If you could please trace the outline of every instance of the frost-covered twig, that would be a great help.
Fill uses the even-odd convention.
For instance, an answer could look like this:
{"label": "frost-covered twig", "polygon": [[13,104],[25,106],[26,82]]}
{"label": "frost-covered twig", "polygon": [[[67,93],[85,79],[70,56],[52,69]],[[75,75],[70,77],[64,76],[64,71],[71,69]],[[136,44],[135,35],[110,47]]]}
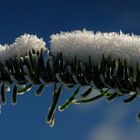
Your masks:
{"label": "frost-covered twig", "polygon": [[[140,96],[140,70],[139,66],[140,52],[139,45],[140,47],[140,36],[125,34],[121,33],[103,33],[99,32],[95,33],[91,31],[82,30],[84,31],[63,32],[51,36],[50,45],[50,51],[45,46],[45,42],[35,36],[26,34],[16,39],[15,43],[9,45],[1,46],[0,53],[0,69],[1,99],[2,104],[6,103],[6,98],[5,93],[7,89],[10,89],[11,85],[15,85],[12,92],[12,102],[14,105],[17,101],[17,95],[20,95],[31,90],[33,85],[39,86],[36,92],[37,97],[41,95],[47,85],[52,84],[53,88],[52,94],[53,96],[52,103],[49,109],[48,118],[47,116],[46,121],[50,126],[54,126],[54,121],[55,113],[58,102],[63,86],[65,86],[69,89],[73,88],[75,89],[69,99],[64,102],[60,107],[59,105],[59,111],[63,111],[67,108],[72,104],[77,104],[90,102],[104,97],[109,101],[111,101],[121,96],[126,96],[123,103],[128,103]],[[81,87],[84,87],[84,92],[79,93]],[[92,93],[96,90],[98,94]]]}

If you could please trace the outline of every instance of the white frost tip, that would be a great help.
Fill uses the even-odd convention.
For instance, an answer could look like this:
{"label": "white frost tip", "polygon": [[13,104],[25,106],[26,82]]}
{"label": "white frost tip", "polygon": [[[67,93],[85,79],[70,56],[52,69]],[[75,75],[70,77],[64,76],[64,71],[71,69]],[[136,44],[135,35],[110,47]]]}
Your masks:
{"label": "white frost tip", "polygon": [[62,110],[60,105],[58,108],[58,110],[61,112],[65,111],[64,110],[63,108]]}
{"label": "white frost tip", "polygon": [[42,38],[40,39],[35,35],[34,35],[25,34],[15,39],[15,42],[9,45],[3,45],[5,46],[0,45],[0,58],[2,61],[6,60],[10,58],[12,58],[16,56],[22,56],[26,54],[27,52],[33,50],[31,49],[40,50],[41,48],[46,49],[45,47],[46,43],[44,42]]}
{"label": "white frost tip", "polygon": [[104,54],[106,58],[107,56],[111,55],[111,57],[117,61],[119,57],[122,60],[126,59],[127,60],[127,64],[132,64],[132,66],[136,65],[137,61],[140,60],[140,36],[125,34],[121,33],[123,32],[117,33],[113,32],[109,33],[105,33],[97,32],[95,33],[91,31],[86,31],[85,29],[81,31],[63,32],[59,33],[61,34],[55,34],[51,35],[51,39],[50,41],[51,45],[50,50],[55,56],[58,52],[62,52],[63,56],[64,59],[68,61],[73,61],[75,57],[76,56],[78,60],[86,62],[88,62],[90,55],[92,61],[96,64],[100,63],[103,54]]}

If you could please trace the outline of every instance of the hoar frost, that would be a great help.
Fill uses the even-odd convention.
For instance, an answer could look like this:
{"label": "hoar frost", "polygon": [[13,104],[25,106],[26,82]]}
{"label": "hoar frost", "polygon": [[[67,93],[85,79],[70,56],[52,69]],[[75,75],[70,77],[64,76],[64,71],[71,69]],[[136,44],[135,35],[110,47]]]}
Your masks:
{"label": "hoar frost", "polygon": [[89,60],[89,55],[91,58],[92,62],[94,62],[94,64],[98,64],[101,60],[104,53],[105,57],[111,56],[113,59],[118,60],[119,58],[122,60],[126,59],[128,64],[133,65],[135,68],[136,63],[140,60],[140,36],[125,34],[121,33],[123,32],[117,33],[113,32],[107,33],[98,32],[94,33],[93,31],[88,31],[84,29],[85,30],[79,31],[80,30],[69,32],[62,32],[58,34],[55,34],[51,35],[50,45],[51,43],[50,51],[51,51],[53,55],[55,55],[59,52],[62,52],[63,56],[63,60],[64,59],[68,61],[73,61],[76,55],[77,60],[79,60],[83,62],[88,62]]}
{"label": "hoar frost", "polygon": [[22,56],[26,54],[27,52],[32,50],[32,49],[36,50],[40,50],[42,48],[46,49],[45,47],[46,43],[44,42],[42,38],[40,39],[35,35],[33,35],[25,34],[15,39],[15,42],[9,45],[6,45],[8,44],[2,46],[1,44],[0,47],[0,60],[4,61],[5,60],[9,59],[10,58],[14,58],[16,56]]}
{"label": "hoar frost", "polygon": [[[70,32],[62,32],[58,34],[55,34],[51,35],[50,46],[50,51],[54,56],[58,53],[62,52],[64,61],[74,61],[76,55],[77,60],[84,62],[88,62],[89,60],[89,56],[91,57],[91,61],[95,64],[99,64],[102,60],[102,56],[105,55],[105,57],[111,56],[112,58],[116,60],[120,59],[122,60],[126,59],[127,60],[127,64],[129,64],[135,67],[138,62],[139,64],[140,56],[140,36],[127,34],[123,34],[122,32],[118,33],[113,32],[107,33],[88,31],[84,29],[83,31],[78,30]],[[46,44],[43,40],[34,35],[25,34],[15,39],[15,42],[9,45],[0,45],[0,60],[2,60],[3,61],[16,56],[22,56],[33,49],[38,50],[42,48],[47,49],[45,46]]]}

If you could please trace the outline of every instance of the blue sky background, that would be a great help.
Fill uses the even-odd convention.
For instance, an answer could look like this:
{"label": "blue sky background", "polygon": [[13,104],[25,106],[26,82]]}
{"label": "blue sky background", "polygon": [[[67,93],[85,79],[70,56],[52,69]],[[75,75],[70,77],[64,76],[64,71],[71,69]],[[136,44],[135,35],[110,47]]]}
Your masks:
{"label": "blue sky background", "polygon": [[[22,96],[18,96],[18,103],[15,107],[10,104],[10,93],[7,94],[8,100],[6,105],[2,109],[2,113],[0,116],[0,139],[9,140],[9,139],[20,140],[30,139],[39,140],[57,140],[55,139],[64,140],[115,140],[133,140],[131,139],[139,140],[140,134],[139,132],[140,128],[140,124],[136,122],[135,115],[140,109],[140,104],[139,99],[128,105],[124,105],[119,99],[109,104],[104,99],[94,103],[85,105],[73,105],[63,112],[56,112],[56,125],[52,128],[45,124],[45,118],[48,112],[48,108],[51,102],[51,93],[52,87],[48,87],[41,97],[34,97],[34,90]],[[26,33],[35,34],[40,37],[41,37],[47,42],[47,46],[49,46],[49,36],[54,33],[57,33],[61,31],[68,31],[86,28],[89,30],[109,32],[114,31],[118,32],[121,30],[125,33],[129,33],[140,34],[140,1],[132,0],[103,0],[34,0],[0,0],[0,40],[1,44],[12,43],[17,36]],[[61,96],[60,104],[64,102],[66,98],[70,96],[70,93],[65,89]]]}

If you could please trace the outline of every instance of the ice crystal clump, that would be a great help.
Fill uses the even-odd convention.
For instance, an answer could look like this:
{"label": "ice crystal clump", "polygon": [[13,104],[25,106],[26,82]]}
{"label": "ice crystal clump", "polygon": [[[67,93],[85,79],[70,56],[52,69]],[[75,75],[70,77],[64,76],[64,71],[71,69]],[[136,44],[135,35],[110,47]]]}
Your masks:
{"label": "ice crystal clump", "polygon": [[101,63],[100,62],[104,53],[107,58],[110,54],[113,59],[118,60],[119,58],[123,60],[126,59],[128,64],[132,64],[134,67],[140,58],[140,36],[125,34],[121,33],[123,32],[117,33],[113,32],[107,33],[98,32],[94,33],[93,31],[88,31],[84,29],[85,30],[80,31],[78,30],[70,32],[62,32],[59,34],[55,34],[51,35],[51,39],[50,41],[51,45],[50,50],[55,56],[57,52],[62,52],[63,56],[63,58],[69,61],[73,61],[75,57],[79,60],[83,62],[88,62],[90,55],[92,62],[93,60],[95,64]]}
{"label": "ice crystal clump", "polygon": [[9,45],[0,46],[0,58],[2,61],[6,60],[10,58],[12,58],[16,56],[21,56],[26,54],[27,52],[33,50],[31,49],[38,50],[42,48],[46,49],[45,47],[46,43],[44,42],[42,38],[40,39],[35,35],[25,34],[15,39],[15,42]]}

